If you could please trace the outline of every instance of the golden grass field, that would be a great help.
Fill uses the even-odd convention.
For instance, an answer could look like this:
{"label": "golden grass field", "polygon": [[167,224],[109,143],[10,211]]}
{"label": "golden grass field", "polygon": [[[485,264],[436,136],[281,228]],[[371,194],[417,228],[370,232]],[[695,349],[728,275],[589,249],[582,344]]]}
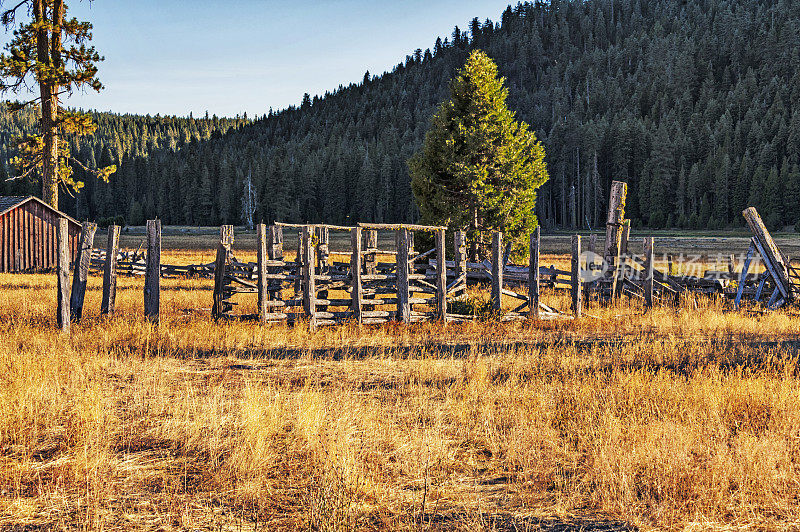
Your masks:
{"label": "golden grass field", "polygon": [[[722,300],[691,299],[679,307],[658,307],[647,313],[636,303],[603,308],[589,302],[584,320],[531,323],[358,327],[344,326],[311,332],[303,327],[263,327],[251,322],[216,323],[210,318],[211,280],[163,279],[161,324],[143,321],[142,278],[120,278],[115,318],[99,318],[101,276],[90,277],[83,321],[66,336],[55,329],[55,275],[0,275],[0,529],[198,530],[456,530],[793,529],[800,527],[800,316],[790,309],[768,314],[725,313]],[[209,251],[165,251],[163,262],[210,262]],[[544,293],[543,302],[567,311],[567,293]],[[566,257],[543,257],[543,263],[564,264]]]}

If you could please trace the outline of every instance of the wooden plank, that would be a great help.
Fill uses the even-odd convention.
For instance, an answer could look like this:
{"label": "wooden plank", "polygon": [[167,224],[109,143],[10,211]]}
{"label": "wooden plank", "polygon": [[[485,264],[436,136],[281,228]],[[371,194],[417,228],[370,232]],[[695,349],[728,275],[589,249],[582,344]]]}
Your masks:
{"label": "wooden plank", "polygon": [[144,309],[145,317],[152,322],[158,323],[160,310],[160,283],[161,245],[161,220],[148,220],[146,225],[147,235],[147,255],[144,290]]}
{"label": "wooden plank", "polygon": [[409,235],[410,231],[404,228],[397,231],[396,236],[396,245],[397,249],[396,262],[396,267],[397,315],[398,319],[405,323],[411,322],[411,306],[409,302],[410,295],[409,288]]}
{"label": "wooden plank", "polygon": [[502,244],[503,236],[501,232],[495,231],[492,236],[492,252],[491,273],[492,277],[491,284],[491,305],[492,309],[499,312],[501,310],[503,279]]}
{"label": "wooden plank", "polygon": [[115,309],[115,304],[117,281],[117,271],[118,257],[120,226],[114,225],[110,225],[108,229],[105,264],[104,263],[103,283],[101,307],[100,314],[113,314]]}
{"label": "wooden plank", "polygon": [[445,230],[441,229],[436,232],[436,254],[437,258],[436,275],[437,318],[445,323],[447,311],[447,272],[445,250]]}
{"label": "wooden plank", "polygon": [[648,237],[644,239],[644,254],[645,258],[644,277],[644,291],[645,303],[648,308],[652,308],[653,304],[654,274],[654,237]]}
{"label": "wooden plank", "polygon": [[257,244],[257,265],[256,269],[257,275],[257,282],[258,298],[257,302],[259,319],[262,324],[266,324],[268,311],[266,304],[269,299],[267,275],[267,242],[268,238],[267,231],[267,227],[264,223],[259,223],[256,228]]}
{"label": "wooden plank", "polygon": [[[269,228],[267,243],[267,249],[269,261],[283,262],[284,257],[283,242],[283,228],[277,225],[271,225]],[[269,285],[269,299],[274,300],[279,300],[281,295],[281,290],[282,282],[278,281],[270,280]],[[268,264],[268,273],[273,275],[282,273],[284,267],[283,264],[272,266]]]}
{"label": "wooden plank", "polygon": [[70,302],[70,306],[71,320],[77,323],[81,319],[84,302],[89,269],[93,245],[94,236],[97,228],[96,224],[87,221],[82,224],[78,250],[76,256]]}
{"label": "wooden plank", "polygon": [[529,305],[529,317],[533,319],[539,319],[540,315],[540,309],[539,305],[540,299],[540,270],[539,266],[540,258],[540,246],[541,230],[538,224],[530,238],[530,249],[528,279]]}
{"label": "wooden plank", "polygon": [[359,324],[363,323],[364,312],[362,308],[363,291],[361,278],[362,274],[362,229],[356,226],[351,233],[351,260],[350,264],[351,282],[351,308],[354,320]]}
{"label": "wooden plank", "polygon": [[58,218],[56,237],[57,249],[57,325],[64,332],[69,332],[70,328],[69,287],[69,243],[68,220],[65,218]]}
{"label": "wooden plank", "polygon": [[315,278],[316,272],[315,247],[312,242],[313,234],[313,227],[309,226],[304,226],[301,231],[301,247],[303,254],[301,261],[302,267],[302,294],[304,311],[309,320],[309,328],[313,330],[317,328],[316,309],[316,282]]}
{"label": "wooden plank", "polygon": [[572,240],[571,275],[571,308],[575,319],[581,318],[582,312],[582,292],[583,294],[580,266],[581,243],[581,239],[580,235],[573,235]]}
{"label": "wooden plank", "polygon": [[377,237],[377,230],[365,230],[363,231],[365,238],[365,248],[364,261],[365,273],[369,275],[375,275],[377,272],[377,254],[376,252],[378,244]]}

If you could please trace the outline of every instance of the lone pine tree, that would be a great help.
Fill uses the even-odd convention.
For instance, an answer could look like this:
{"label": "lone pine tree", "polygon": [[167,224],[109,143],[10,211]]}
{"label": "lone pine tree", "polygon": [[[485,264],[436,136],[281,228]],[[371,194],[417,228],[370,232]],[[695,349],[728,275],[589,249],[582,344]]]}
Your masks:
{"label": "lone pine tree", "polygon": [[409,161],[412,188],[424,223],[444,224],[456,228],[468,227],[471,257],[475,260],[488,231],[502,230],[518,252],[524,249],[522,240],[537,224],[535,213],[536,189],[548,180],[544,148],[525,122],[517,121],[505,103],[509,93],[493,62],[483,51],[475,50],[469,56],[464,66],[450,85],[450,99],[441,104],[433,117],[431,128],[426,135],[421,149]]}
{"label": "lone pine tree", "polygon": [[71,162],[107,181],[116,168],[112,165],[99,170],[91,169],[69,155],[69,148],[64,136],[71,134],[82,135],[95,133],[96,127],[88,113],[69,111],[59,105],[59,96],[77,89],[87,87],[99,92],[103,88],[97,76],[97,62],[103,60],[93,47],[85,44],[92,39],[90,23],[66,18],[67,7],[63,0],[23,0],[2,13],[2,24],[8,28],[14,25],[17,11],[28,7],[31,20],[14,30],[14,37],[6,46],[7,53],[0,55],[0,91],[17,93],[28,90],[27,77],[32,76],[39,88],[39,96],[29,101],[9,105],[10,110],[18,110],[28,105],[38,105],[40,112],[38,134],[28,134],[17,139],[20,155],[12,161],[20,172],[19,179],[41,171],[42,199],[53,207],[58,208],[59,185],[65,186],[68,191],[80,189],[84,183],[73,178]]}

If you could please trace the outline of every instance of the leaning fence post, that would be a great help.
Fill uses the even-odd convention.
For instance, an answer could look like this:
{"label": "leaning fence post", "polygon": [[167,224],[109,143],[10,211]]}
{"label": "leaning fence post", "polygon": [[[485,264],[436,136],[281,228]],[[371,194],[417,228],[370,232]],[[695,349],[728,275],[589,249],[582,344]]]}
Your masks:
{"label": "leaning fence post", "polygon": [[500,311],[502,299],[501,297],[503,286],[503,269],[504,269],[502,253],[502,233],[494,231],[492,241],[492,259],[491,263],[492,267],[491,304],[492,308],[496,311]]}
{"label": "leaning fence post", "polygon": [[70,308],[71,320],[77,322],[81,319],[85,296],[87,281],[93,246],[94,236],[97,228],[96,224],[87,221],[83,223],[78,246],[77,254],[74,264],[74,271],[70,302]]}
{"label": "leaning fence post", "polygon": [[540,227],[537,225],[534,232],[530,235],[530,248],[528,285],[529,291],[529,316],[534,319],[539,319],[540,315],[539,303],[540,287],[539,257],[540,255]]}
{"label": "leaning fence post", "polygon": [[581,241],[580,235],[573,235],[572,240],[571,275],[571,289],[572,303],[571,307],[575,319],[579,319],[582,314],[582,283],[580,267]]}
{"label": "leaning fence post", "polygon": [[446,323],[447,307],[447,270],[445,246],[445,239],[446,233],[444,229],[440,229],[436,231],[436,253],[437,257],[436,280],[437,304],[437,317],[441,320]]}
{"label": "leaning fence post", "polygon": [[258,313],[261,324],[266,324],[267,318],[268,284],[266,279],[267,267],[267,229],[265,224],[259,223],[257,226],[257,279],[258,303]]}
{"label": "leaning fence post", "polygon": [[352,283],[351,290],[351,308],[355,321],[359,324],[363,322],[362,304],[362,229],[359,227],[354,227],[351,232],[351,256],[350,267]]}
{"label": "leaning fence post", "polygon": [[313,235],[313,227],[307,225],[302,228],[301,235],[301,248],[303,252],[302,261],[302,275],[303,281],[302,285],[304,310],[309,319],[309,328],[313,331],[316,327],[316,294],[315,277],[316,273],[315,248],[312,241]]}
{"label": "leaning fence post", "polygon": [[117,280],[117,268],[120,228],[117,224],[108,226],[108,236],[106,250],[106,258],[104,267],[102,297],[100,314],[113,314],[115,309],[115,304]]}
{"label": "leaning fence post", "polygon": [[58,219],[57,232],[57,261],[57,324],[60,329],[65,332],[69,332],[70,326],[69,289],[69,264],[70,264],[68,220],[62,217]]}
{"label": "leaning fence post", "polygon": [[397,253],[396,258],[396,282],[397,304],[397,318],[405,323],[411,322],[411,308],[409,298],[409,230],[402,228],[397,231],[396,240]]}
{"label": "leaning fence post", "polygon": [[644,253],[645,257],[644,274],[644,294],[646,306],[650,309],[653,305],[654,273],[654,237],[648,237],[644,239]]}
{"label": "leaning fence post", "polygon": [[160,298],[161,230],[161,220],[147,220],[147,253],[144,294],[144,310],[146,318],[155,323],[159,322]]}

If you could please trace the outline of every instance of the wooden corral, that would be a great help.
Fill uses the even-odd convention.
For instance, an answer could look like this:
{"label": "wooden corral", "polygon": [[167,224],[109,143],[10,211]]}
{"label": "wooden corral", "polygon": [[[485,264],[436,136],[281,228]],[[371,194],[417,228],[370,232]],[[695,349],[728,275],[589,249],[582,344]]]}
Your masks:
{"label": "wooden corral", "polygon": [[81,224],[33,196],[0,196],[0,272],[7,273],[55,269],[57,265],[57,240],[58,220],[62,218],[66,219],[68,228],[70,261],[76,255],[81,229]]}

